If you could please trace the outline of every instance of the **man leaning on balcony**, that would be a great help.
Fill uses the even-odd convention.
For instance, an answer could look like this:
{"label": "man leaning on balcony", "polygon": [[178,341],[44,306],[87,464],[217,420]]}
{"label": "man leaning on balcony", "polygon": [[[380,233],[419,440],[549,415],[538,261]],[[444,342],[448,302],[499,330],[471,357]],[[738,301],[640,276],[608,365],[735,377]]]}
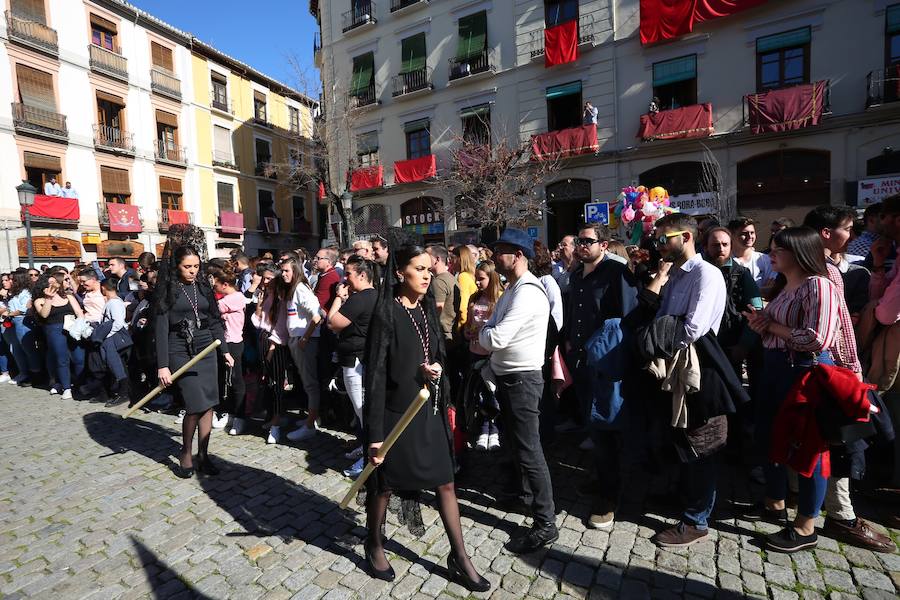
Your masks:
{"label": "man leaning on balcony", "polygon": [[44,195],[49,196],[62,197],[62,189],[58,183],[55,177],[52,177],[49,182],[45,183],[44,188]]}
{"label": "man leaning on balcony", "polygon": [[67,181],[61,191],[60,196],[67,198],[78,199],[78,192],[72,187],[71,182]]}

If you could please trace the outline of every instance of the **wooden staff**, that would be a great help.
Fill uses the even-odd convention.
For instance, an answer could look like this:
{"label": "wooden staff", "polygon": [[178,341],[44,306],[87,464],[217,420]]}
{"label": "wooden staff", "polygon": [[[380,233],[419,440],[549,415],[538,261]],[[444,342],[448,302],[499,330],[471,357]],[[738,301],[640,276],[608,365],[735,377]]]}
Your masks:
{"label": "wooden staff", "polygon": [[[421,408],[429,399],[431,395],[427,387],[423,387],[384,441],[378,451],[376,456],[382,460]],[[346,509],[351,501],[356,495],[370,475],[374,472],[375,468],[368,456],[366,449],[364,449],[364,457],[367,461],[365,468],[355,481],[339,505],[341,509]]]}
{"label": "wooden staff", "polygon": [[[221,345],[221,340],[217,339],[212,342],[192,359],[172,374],[171,378],[172,383],[207,355]],[[127,419],[166,388],[160,384],[146,395],[122,416]]]}

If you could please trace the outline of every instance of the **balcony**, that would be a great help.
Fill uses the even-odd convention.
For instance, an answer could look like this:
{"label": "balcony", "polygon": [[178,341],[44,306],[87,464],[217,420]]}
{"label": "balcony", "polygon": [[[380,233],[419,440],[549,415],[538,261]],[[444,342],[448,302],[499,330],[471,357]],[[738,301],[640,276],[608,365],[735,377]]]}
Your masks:
{"label": "balcony", "polygon": [[154,154],[156,162],[183,167],[188,163],[186,158],[187,150],[185,147],[173,146],[168,144],[163,140],[155,140],[154,150]]}
{"label": "balcony", "polygon": [[65,115],[15,102],[12,105],[13,122],[16,133],[34,135],[61,141],[68,141],[68,133]]}
{"label": "balcony", "polygon": [[432,76],[432,69],[427,66],[416,70],[400,74],[392,78],[392,84],[393,88],[392,97],[397,98],[404,97],[404,99],[418,96],[429,92],[433,89]]}
{"label": "balcony", "polygon": [[495,68],[492,63],[489,50],[486,47],[481,53],[464,59],[453,58],[449,59],[449,82],[453,83],[463,80],[474,80],[479,79],[484,76],[492,76],[495,72]]}
{"label": "balcony", "polygon": [[93,139],[95,148],[99,150],[109,151],[116,153],[135,154],[135,149],[133,135],[119,128],[105,125],[95,125],[93,129],[94,133]]}
{"label": "balcony", "polygon": [[644,115],[640,116],[640,127],[637,137],[644,141],[659,140],[681,139],[707,137],[713,133],[712,108],[710,103],[691,105]]}
{"label": "balcony", "polygon": [[322,45],[320,33],[317,30],[314,34],[313,47],[313,54],[314,62],[317,67],[321,68],[322,64],[322,57],[321,53],[322,49]]}
{"label": "balcony", "polygon": [[[74,198],[67,198],[48,196],[39,194],[34,197],[34,204],[29,207],[29,216],[31,224],[38,227],[71,228],[77,228],[80,218],[79,200]],[[22,220],[25,220],[24,211],[22,211]]]}
{"label": "balcony", "polygon": [[229,151],[213,150],[212,161],[213,166],[233,170],[238,170],[235,158]]}
{"label": "balcony", "polygon": [[151,68],[151,90],[157,93],[171,98],[180,101],[182,97],[181,92],[180,80],[170,73],[157,67]]}
{"label": "balcony", "polygon": [[270,179],[277,180],[278,176],[277,167],[267,159],[264,161],[258,161],[255,168],[255,175],[259,177],[265,177]]}
{"label": "balcony", "polygon": [[349,99],[349,109],[358,109],[376,106],[378,103],[374,81],[367,88],[358,94],[351,95]]}
{"label": "balcony", "polygon": [[867,93],[866,108],[877,106],[894,102],[900,100],[900,64],[896,64],[879,70],[871,71],[867,76]]}
{"label": "balcony", "polygon": [[255,115],[250,121],[255,125],[269,129],[271,129],[275,126],[270,122],[269,122],[265,116],[260,117]]}
{"label": "balcony", "polygon": [[597,152],[599,148],[596,124],[587,125],[539,134],[532,137],[532,160],[558,160]]}
{"label": "balcony", "polygon": [[391,13],[408,12],[427,6],[430,0],[391,0],[390,11]]}
{"label": "balcony", "polygon": [[58,38],[56,30],[45,25],[13,14],[6,10],[7,31],[9,40],[58,57]]}
{"label": "balcony", "polygon": [[373,27],[377,22],[375,15],[376,6],[374,2],[365,1],[357,1],[351,10],[343,13],[343,23],[342,32],[346,34],[352,31],[359,32]]}
{"label": "balcony", "polygon": [[94,72],[127,82],[128,80],[127,59],[121,55],[118,51],[111,51],[93,44],[89,45],[90,68]]}
{"label": "balcony", "polygon": [[436,175],[436,158],[434,154],[430,154],[418,158],[400,161],[396,161],[394,165],[394,181],[395,185],[407,183],[413,183],[426,180],[432,178]]}
{"label": "balcony", "polygon": [[194,224],[194,217],[193,213],[181,210],[171,209],[158,209],[158,231],[169,231],[170,225],[179,224]]}
{"label": "balcony", "polygon": [[233,116],[234,114],[233,102],[229,98],[221,99],[217,99],[214,94],[210,100],[210,109],[223,113],[228,116]]}
{"label": "balcony", "polygon": [[[579,48],[592,44],[594,41],[594,27],[593,14],[580,15],[578,19],[578,44]],[[530,54],[531,60],[536,60],[543,57],[545,53],[545,28],[531,32],[531,49]]]}
{"label": "balcony", "polygon": [[830,99],[830,81],[824,80],[808,84],[804,84],[769,90],[765,92],[745,95],[742,104],[744,126],[750,127],[753,134],[794,130],[820,124],[822,116],[831,114]]}
{"label": "balcony", "polygon": [[244,233],[244,217],[242,213],[225,211],[221,211],[217,218],[217,227],[222,234],[237,234],[239,235]]}
{"label": "balcony", "polygon": [[351,173],[351,182],[350,191],[353,192],[383,187],[384,182],[383,177],[383,166],[379,165],[374,165],[355,169]]}

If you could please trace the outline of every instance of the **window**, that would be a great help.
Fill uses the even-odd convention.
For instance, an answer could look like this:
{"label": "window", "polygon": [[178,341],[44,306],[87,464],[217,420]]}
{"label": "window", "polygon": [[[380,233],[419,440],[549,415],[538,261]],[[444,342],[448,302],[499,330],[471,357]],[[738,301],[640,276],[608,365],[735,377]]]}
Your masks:
{"label": "window", "polygon": [[267,104],[266,95],[263,93],[258,91],[254,91],[254,116],[257,121],[267,122]]}
{"label": "window", "polygon": [[181,180],[168,177],[160,177],[159,181],[161,208],[164,210],[182,210],[182,193]]}
{"label": "window", "polygon": [[578,18],[578,0],[545,0],[545,26],[549,28],[566,22]]}
{"label": "window", "polygon": [[46,25],[46,16],[44,4],[44,0],[11,0],[10,4],[10,8],[12,15],[18,18],[33,22],[40,23]]}
{"label": "window", "polygon": [[691,55],[653,64],[653,95],[659,99],[659,110],[668,110],[696,104],[697,98],[696,55]]}
{"label": "window", "polygon": [[233,165],[232,147],[231,136],[231,131],[225,127],[214,125],[213,152],[213,161],[221,164]]}
{"label": "window", "polygon": [[151,42],[151,57],[153,66],[164,70],[171,73],[174,72],[173,56],[173,52],[171,48],[162,45],[155,42]]}
{"label": "window", "polygon": [[760,38],[756,40],[757,54],[757,91],[760,92],[809,82],[809,74],[810,70],[809,59],[811,34],[809,26],[781,33]]}
{"label": "window", "polygon": [[429,119],[421,119],[413,122],[405,123],[404,128],[406,137],[407,153],[407,159],[414,159],[430,155],[431,153],[430,144]]}
{"label": "window", "polygon": [[259,229],[266,231],[269,231],[265,219],[268,218],[277,218],[275,211],[274,196],[272,191],[266,190],[257,190],[258,203]]}
{"label": "window", "polygon": [[223,212],[234,212],[234,187],[232,184],[221,182],[217,182],[217,199],[219,215]]}
{"label": "window", "polygon": [[177,153],[178,147],[178,130],[177,115],[158,110],[156,112],[156,121],[158,148],[160,155],[166,156],[172,154]]}
{"label": "window", "polygon": [[213,73],[211,76],[212,92],[212,104],[213,108],[228,112],[227,82],[226,77],[217,73]]}
{"label": "window", "polygon": [[298,108],[288,106],[289,120],[289,126],[292,133],[300,134],[300,112]]}
{"label": "window", "polygon": [[29,182],[40,190],[43,190],[45,184],[55,177],[59,181],[62,179],[61,174],[61,161],[59,157],[41,154],[24,150],[23,156],[26,175]]}
{"label": "window", "polygon": [[117,27],[115,23],[96,14],[90,14],[91,34],[91,41],[93,45],[104,48],[110,51],[118,53],[117,40]]}
{"label": "window", "polygon": [[401,74],[410,74],[424,69],[426,65],[426,37],[424,32],[413,36],[406,38],[401,41]]}
{"label": "window", "polygon": [[547,88],[546,95],[548,118],[548,131],[555,131],[580,126],[582,122],[582,87],[581,80],[557,86]]}
{"label": "window", "polygon": [[356,141],[356,151],[359,167],[370,167],[379,164],[378,152],[379,150],[378,131],[372,131],[358,135]]}
{"label": "window", "polygon": [[20,64],[16,64],[16,77],[20,102],[25,106],[56,113],[56,106],[52,75],[48,73]]}
{"label": "window", "polygon": [[353,68],[349,92],[350,96],[356,97],[361,105],[368,104],[374,101],[374,53],[370,52],[353,58]]}
{"label": "window", "polygon": [[460,114],[463,136],[464,140],[471,143],[482,145],[490,145],[491,139],[491,125],[490,108],[488,104],[485,104],[463,110]]}
{"label": "window", "polygon": [[129,174],[127,170],[104,166],[100,166],[102,194],[105,202],[110,202],[124,204],[130,204],[130,195]]}
{"label": "window", "polygon": [[98,125],[114,129],[121,129],[123,124],[122,119],[125,107],[123,99],[118,97],[98,90],[97,95]]}
{"label": "window", "polygon": [[299,149],[295,148],[289,148],[288,154],[289,164],[292,171],[295,171],[299,169],[303,168],[303,154]]}
{"label": "window", "polygon": [[486,69],[488,65],[486,53],[487,45],[487,20],[485,10],[477,13],[460,18],[458,24],[459,40],[455,60],[457,64],[456,71],[451,73],[451,78],[463,77]]}
{"label": "window", "polygon": [[292,196],[292,211],[293,231],[305,233],[309,232],[309,222],[306,216],[306,200],[303,196]]}
{"label": "window", "polygon": [[271,144],[266,140],[258,138],[255,141],[255,146],[256,160],[257,164],[268,163],[271,161]]}
{"label": "window", "polygon": [[900,63],[900,4],[896,4],[887,8],[886,15],[885,54],[885,66],[891,66]]}

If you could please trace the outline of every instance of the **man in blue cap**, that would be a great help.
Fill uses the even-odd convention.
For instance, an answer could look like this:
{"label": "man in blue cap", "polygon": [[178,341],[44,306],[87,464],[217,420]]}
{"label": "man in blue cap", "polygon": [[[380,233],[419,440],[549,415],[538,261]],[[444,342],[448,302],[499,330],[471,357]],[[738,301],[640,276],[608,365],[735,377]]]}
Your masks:
{"label": "man in blue cap", "polygon": [[524,536],[510,540],[505,548],[517,554],[532,552],[557,540],[560,535],[556,526],[551,478],[540,441],[539,428],[539,404],[543,391],[542,369],[544,365],[547,330],[550,313],[549,301],[541,283],[528,269],[528,260],[534,257],[534,241],[525,231],[508,227],[493,245],[493,258],[498,272],[506,277],[509,285],[496,304],[493,314],[479,333],[479,343],[491,353],[490,365],[497,378],[497,395],[506,438],[518,472],[521,477],[521,501],[532,510],[533,526]]}

